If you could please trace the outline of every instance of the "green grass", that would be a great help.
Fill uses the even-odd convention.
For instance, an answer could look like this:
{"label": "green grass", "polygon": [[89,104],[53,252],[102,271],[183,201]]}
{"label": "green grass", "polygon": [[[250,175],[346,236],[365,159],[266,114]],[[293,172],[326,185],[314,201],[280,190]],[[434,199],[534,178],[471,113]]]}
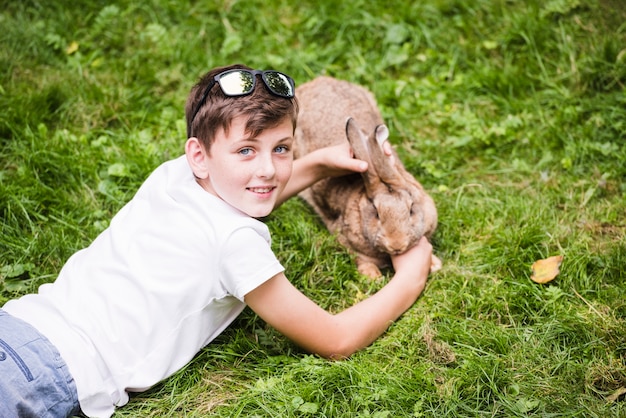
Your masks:
{"label": "green grass", "polygon": [[[3,3],[0,24],[0,304],[54,279],[66,259],[93,239],[159,163],[182,153],[185,130],[183,107],[189,88],[206,69],[234,62],[286,71],[300,84],[323,73],[365,85],[375,93],[399,154],[436,201],[441,221],[433,243],[445,266],[430,279],[423,296],[382,338],[347,361],[331,362],[307,355],[248,311],[179,373],[145,393],[136,395],[116,416],[402,417],[503,417],[507,416],[626,417],[625,397],[610,398],[626,385],[626,11],[619,0],[504,0],[274,1],[65,1],[27,1]],[[325,308],[338,312],[381,287],[358,276],[351,258],[300,200],[291,200],[268,219],[275,249],[296,285]],[[530,281],[530,265],[537,259],[563,254],[562,274],[545,286]]]}

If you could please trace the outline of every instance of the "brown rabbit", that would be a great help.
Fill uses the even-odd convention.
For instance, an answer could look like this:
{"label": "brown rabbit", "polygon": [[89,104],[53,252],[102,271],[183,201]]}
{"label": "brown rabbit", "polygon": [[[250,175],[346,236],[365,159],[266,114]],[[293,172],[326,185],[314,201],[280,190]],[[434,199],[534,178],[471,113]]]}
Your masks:
{"label": "brown rabbit", "polygon": [[[388,138],[388,130],[385,126],[373,95],[363,87],[329,77],[319,77],[298,87],[296,93],[300,108],[295,137],[295,158],[300,157],[318,148],[339,144],[347,138],[356,158],[368,161],[368,172],[321,180],[299,194],[313,207],[329,230],[337,235],[339,242],[355,254],[358,272],[375,279],[381,276],[380,268],[390,265],[390,254],[399,254],[411,247],[424,235],[429,238],[437,226],[437,212],[433,201],[420,184],[405,168],[395,152],[390,157],[382,151],[381,144]],[[442,262],[433,255],[431,271],[439,269]]]}

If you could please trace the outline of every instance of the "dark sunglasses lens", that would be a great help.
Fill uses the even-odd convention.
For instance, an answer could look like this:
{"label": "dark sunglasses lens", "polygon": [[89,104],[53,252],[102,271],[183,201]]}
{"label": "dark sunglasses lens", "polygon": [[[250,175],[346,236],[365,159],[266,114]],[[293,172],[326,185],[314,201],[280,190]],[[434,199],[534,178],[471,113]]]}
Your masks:
{"label": "dark sunglasses lens", "polygon": [[250,72],[236,70],[222,74],[219,79],[219,83],[222,90],[227,96],[236,96],[250,93],[254,87],[254,77]]}
{"label": "dark sunglasses lens", "polygon": [[284,97],[290,98],[294,96],[294,89],[293,84],[289,78],[285,75],[281,73],[272,71],[266,71],[263,76],[266,84],[271,89],[274,94]]}

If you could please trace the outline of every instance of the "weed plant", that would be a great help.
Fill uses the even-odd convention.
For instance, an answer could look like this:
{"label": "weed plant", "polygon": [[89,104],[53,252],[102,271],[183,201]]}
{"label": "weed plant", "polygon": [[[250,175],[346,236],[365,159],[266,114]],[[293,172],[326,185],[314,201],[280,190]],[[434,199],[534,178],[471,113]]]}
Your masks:
{"label": "weed plant", "polygon": [[[209,68],[234,62],[286,71],[300,84],[322,73],[365,85],[375,93],[401,159],[435,199],[441,221],[434,239],[435,252],[443,259],[444,269],[432,276],[422,297],[382,338],[347,361],[330,362],[304,353],[248,311],[181,371],[144,394],[138,394],[115,416],[342,417],[621,417],[626,416],[626,272],[626,11],[621,0],[475,0],[301,1],[60,0],[3,1],[0,16],[0,304],[54,279],[67,257],[90,243],[157,165],[182,153],[185,136],[183,105],[190,86]],[[325,308],[336,312],[371,294],[383,284],[359,277],[352,259],[303,202],[293,198],[268,219],[276,251],[296,285]],[[553,255],[565,256],[558,278],[540,286],[530,280],[532,262]]]}

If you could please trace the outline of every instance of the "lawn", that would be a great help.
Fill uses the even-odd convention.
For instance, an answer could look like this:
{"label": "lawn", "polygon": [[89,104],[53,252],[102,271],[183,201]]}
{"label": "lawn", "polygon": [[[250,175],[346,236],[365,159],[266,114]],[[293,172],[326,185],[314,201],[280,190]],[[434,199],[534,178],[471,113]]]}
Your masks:
{"label": "lawn", "polygon": [[[322,73],[361,84],[374,92],[400,157],[437,203],[440,222],[432,243],[444,269],[432,275],[422,297],[376,342],[348,360],[331,362],[306,354],[248,311],[181,371],[144,394],[137,394],[115,417],[307,417],[500,417],[519,416],[572,417],[626,417],[626,11],[621,0],[518,0],[258,1],[4,0],[0,16],[0,304],[53,280],[67,258],[93,240],[157,165],[182,153],[185,138],[184,101],[194,81],[211,67],[240,62],[255,68],[282,70],[301,84]],[[352,259],[301,200],[291,199],[267,219],[275,249],[294,284],[323,307],[338,312],[383,286],[358,275]],[[533,262],[555,255],[564,256],[558,277],[541,285],[531,280]]]}

